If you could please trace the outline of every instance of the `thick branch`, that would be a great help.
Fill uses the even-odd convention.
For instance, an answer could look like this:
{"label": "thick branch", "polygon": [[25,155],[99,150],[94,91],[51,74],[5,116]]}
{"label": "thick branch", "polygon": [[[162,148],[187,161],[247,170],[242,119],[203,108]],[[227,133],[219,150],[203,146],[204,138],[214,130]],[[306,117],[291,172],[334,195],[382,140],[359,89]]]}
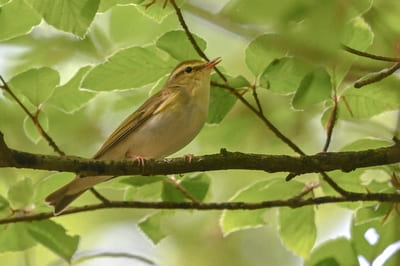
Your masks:
{"label": "thick branch", "polygon": [[[303,199],[296,197],[286,200],[276,200],[250,203],[252,202],[212,202],[208,203],[190,202],[145,202],[133,201],[129,202],[113,201],[106,204],[104,203],[71,208],[58,215],[62,216],[70,214],[98,210],[100,209],[119,208],[150,209],[169,209],[200,210],[252,210],[279,207],[287,207],[296,208],[309,205],[323,204],[345,202],[367,201],[390,202],[400,202],[400,194],[372,193],[363,194],[357,193],[351,193],[345,197],[341,196],[327,196]],[[11,217],[3,219],[0,219],[0,224],[7,224],[27,221],[42,220],[54,217],[53,212],[47,212],[23,216]]]}
{"label": "thick branch", "polygon": [[268,172],[288,172],[297,174],[312,173],[324,171],[341,170],[346,172],[363,167],[391,164],[400,162],[400,144],[396,144],[390,147],[352,152],[323,153],[309,156],[300,156],[249,154],[238,152],[229,152],[223,149],[219,154],[196,156],[189,162],[183,158],[177,158],[158,160],[151,160],[147,161],[144,168],[140,167],[136,162],[130,161],[100,161],[75,157],[65,156],[65,157],[35,154],[9,149],[4,142],[0,134],[0,167],[6,167],[25,168],[71,172],[78,173],[84,175],[125,175],[136,174],[143,175],[174,174],[203,171],[234,169],[260,170]]}

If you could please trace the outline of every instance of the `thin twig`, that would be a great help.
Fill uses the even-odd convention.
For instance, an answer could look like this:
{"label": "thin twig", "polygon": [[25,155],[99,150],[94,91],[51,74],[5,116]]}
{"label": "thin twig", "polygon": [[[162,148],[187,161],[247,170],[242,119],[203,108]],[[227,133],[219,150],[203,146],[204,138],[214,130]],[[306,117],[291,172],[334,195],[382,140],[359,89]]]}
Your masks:
{"label": "thin twig", "polygon": [[19,99],[13,92],[1,75],[0,74],[0,79],[3,84],[1,88],[8,92],[10,95],[24,111],[29,117],[33,122],[40,134],[48,143],[54,150],[57,153],[62,156],[66,155],[65,154],[56,144],[54,141],[46,132],[42,127],[38,120],[38,117],[33,115],[24,105]]}
{"label": "thin twig", "polygon": [[364,52],[350,47],[346,45],[342,44],[342,49],[348,52],[359,56],[368,58],[381,61],[392,62],[400,62],[400,58],[395,58],[383,56],[376,55]]}
{"label": "thin twig", "polygon": [[[186,23],[184,19],[181,11],[177,4],[176,4],[175,0],[169,0],[170,4],[171,3],[175,10],[179,21],[187,36],[192,45],[198,54],[204,59],[208,61],[210,61],[208,57],[206,55],[201,49],[195,40]],[[227,83],[227,79],[217,67],[214,67],[215,70],[220,77]]]}
{"label": "thin twig", "polygon": [[337,120],[337,109],[338,103],[336,93],[335,91],[334,95],[333,100],[334,98],[334,104],[330,113],[329,116],[326,127],[326,140],[323,148],[323,152],[327,152],[330,144],[333,132],[333,129]]}
{"label": "thin twig", "polygon": [[[112,201],[107,204],[103,203],[69,208],[57,216],[63,216],[72,214],[97,210],[102,209],[125,208],[144,209],[170,209],[193,210],[253,210],[277,207],[285,207],[298,208],[303,206],[345,202],[369,201],[384,202],[400,202],[400,194],[396,193],[391,194],[387,193],[352,193],[345,196],[330,196],[312,197],[304,199],[296,197],[286,200],[278,200],[255,202],[211,202],[207,203],[187,202],[165,202],[117,201]],[[41,213],[23,216],[18,216],[0,219],[0,224],[5,224],[41,220],[47,219],[55,217],[53,212],[44,212],[46,213]]]}
{"label": "thin twig", "polygon": [[258,108],[258,112],[263,116],[264,116],[263,110],[259,99],[258,95],[256,91],[256,86],[254,85],[252,86],[251,86],[253,98],[254,98]]}
{"label": "thin twig", "polygon": [[392,66],[393,67],[388,68],[376,73],[371,74],[367,75],[371,77],[366,78],[362,78],[358,81],[355,82],[354,85],[355,88],[360,88],[369,84],[377,82],[391,75],[400,68],[400,63],[397,63]]}
{"label": "thin twig", "polygon": [[230,86],[226,84],[222,84],[215,82],[211,82],[212,85],[218,87],[227,89],[232,93],[255,114],[261,119],[264,123],[274,134],[291,148],[297,153],[301,155],[306,155],[301,149],[282,133],[262,114],[254,107],[240,94],[233,88]]}
{"label": "thin twig", "polygon": [[169,178],[168,176],[168,181],[177,189],[187,198],[193,202],[200,203],[200,201],[185,188],[184,188],[174,176],[170,176]]}
{"label": "thin twig", "polygon": [[[48,143],[54,150],[57,153],[61,156],[65,156],[65,153],[59,148],[55,142],[47,133],[43,128],[40,123],[38,119],[38,116],[40,111],[39,107],[36,111],[35,114],[32,114],[13,92],[1,75],[0,74],[0,79],[3,84],[1,87],[0,85],[0,87],[10,94],[11,96],[24,111],[29,117],[33,122],[39,133]],[[98,199],[103,202],[105,202],[108,200],[93,188],[89,189],[94,195]]]}

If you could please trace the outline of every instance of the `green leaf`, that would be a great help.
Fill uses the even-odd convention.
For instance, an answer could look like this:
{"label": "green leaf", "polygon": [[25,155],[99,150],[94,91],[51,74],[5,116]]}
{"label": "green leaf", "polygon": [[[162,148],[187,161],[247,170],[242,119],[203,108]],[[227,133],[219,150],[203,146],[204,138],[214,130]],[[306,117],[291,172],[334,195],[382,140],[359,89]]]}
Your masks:
{"label": "green leaf", "polygon": [[311,70],[303,64],[299,62],[296,58],[288,57],[284,57],[279,59],[276,59],[272,62],[268,66],[261,75],[260,80],[260,86],[269,89],[274,92],[279,93],[285,94],[293,92],[298,88],[300,83],[305,75]]}
{"label": "green leaf", "polygon": [[170,72],[175,65],[176,61],[172,59],[164,52],[153,46],[147,47],[133,47],[122,50],[113,55],[104,63],[97,66],[91,70],[85,78],[82,87],[92,90],[99,91],[121,90],[135,88],[154,82],[164,75]]}
{"label": "green leaf", "polygon": [[122,183],[127,184],[138,187],[165,180],[166,176],[161,175],[157,175],[155,176],[130,176],[123,178],[119,179],[119,182]]}
{"label": "green leaf", "polygon": [[32,238],[28,232],[28,223],[15,223],[3,225],[0,225],[0,252],[13,251],[21,251],[33,247],[36,243]]}
{"label": "green leaf", "polygon": [[342,265],[355,266],[359,265],[357,255],[349,240],[345,238],[339,238],[332,240],[328,241],[317,247],[312,253],[310,257],[305,264],[307,266],[329,266]]}
{"label": "green leaf", "polygon": [[[220,123],[223,119],[233,107],[237,100],[236,96],[226,89],[219,87],[211,85],[210,92],[210,98],[209,111],[207,119],[207,124],[216,124]],[[235,88],[239,88],[249,86],[247,80],[241,76],[237,76],[239,77],[233,78],[228,77],[228,83],[231,87]],[[211,80],[219,83],[223,84],[222,79],[216,74],[211,75]]]}
{"label": "green leaf", "polygon": [[0,0],[0,7],[1,7],[9,3],[11,0]]}
{"label": "green leaf", "polygon": [[[299,194],[304,187],[304,185],[296,181],[287,182],[282,179],[277,180],[272,180],[258,182],[247,187],[239,191],[230,201],[235,202],[258,202],[272,200],[284,200]],[[225,236],[232,232],[243,229],[259,227],[265,224],[265,222],[261,215],[266,211],[261,209],[262,210],[246,210],[224,211],[220,220],[220,225],[224,235]]]}
{"label": "green leaf", "polygon": [[317,69],[311,73],[307,74],[302,80],[298,89],[294,97],[292,102],[293,106],[297,109],[304,109],[310,105],[318,103],[329,98],[331,95],[332,86],[330,76],[324,69]]}
{"label": "green leaf", "polygon": [[149,201],[150,200],[160,200],[163,187],[163,186],[161,182],[154,182],[146,185],[140,186],[132,186],[130,187],[125,191],[124,198],[125,201],[130,201],[134,200],[136,201],[145,200]]}
{"label": "green leaf", "polygon": [[[190,176],[186,175],[180,181],[180,185],[184,188],[193,196],[199,201],[203,201],[208,191],[209,185],[210,185],[210,181],[209,177],[205,174],[198,174],[200,175]],[[185,195],[172,184],[167,181],[163,183],[162,198],[163,201],[179,202],[186,201],[190,201]]]}
{"label": "green leaf", "polygon": [[93,20],[99,6],[100,0],[27,0],[31,5],[34,8],[41,14],[46,22],[58,29],[69,32],[82,38],[86,35],[89,27]]}
{"label": "green leaf", "polygon": [[146,0],[101,0],[100,5],[98,9],[99,12],[104,12],[111,8],[115,6],[121,6],[130,5],[139,4],[145,1]]}
{"label": "green leaf", "polygon": [[[159,38],[156,43],[156,46],[170,54],[171,56],[179,61],[183,61],[193,59],[202,59],[197,53],[188,39],[184,31],[180,30],[176,31],[171,31],[166,33]],[[206,41],[194,34],[193,36],[196,42],[199,46],[203,52],[206,48],[207,44]]]}
{"label": "green leaf", "polygon": [[[376,219],[376,214],[372,212],[367,213],[372,216],[368,220],[365,213],[359,217],[358,213],[361,209],[354,214],[351,228],[352,240],[352,244],[357,253],[358,254],[364,256],[367,260],[371,262],[378,256],[391,244],[396,242],[400,240],[400,230],[399,226],[400,220],[399,216],[394,209],[391,214],[387,220],[383,224],[382,219]],[[376,242],[369,242],[365,236],[368,230],[374,230],[377,235],[379,236]]]}
{"label": "green leaf", "polygon": [[89,66],[85,66],[78,71],[67,83],[61,86],[56,87],[48,103],[54,106],[64,112],[69,113],[74,113],[86,104],[97,94],[89,91],[79,90],[80,86],[85,75],[92,68]]}
{"label": "green leaf", "polygon": [[73,179],[76,175],[71,173],[67,173],[65,172],[63,173],[58,173],[52,174],[47,177],[43,179],[36,185],[35,190],[36,188],[35,195],[35,200],[34,198],[35,205],[41,204],[45,204],[44,201],[45,197],[49,195],[52,192],[64,185],[68,182],[73,180]]}
{"label": "green leaf", "polygon": [[8,191],[8,199],[9,199],[13,209],[15,209],[19,210],[23,209],[33,202],[34,194],[34,190],[32,182],[33,181],[29,178],[23,178],[25,179],[19,181],[11,186]]}
{"label": "green leaf", "polygon": [[[347,119],[353,118],[357,119],[362,118],[368,118],[386,111],[400,109],[400,90],[395,88],[400,87],[400,80],[394,76],[390,76],[379,82],[368,85],[359,89],[351,87],[345,90],[338,105],[338,118]],[[345,100],[347,104],[346,106]]]}
{"label": "green leaf", "polygon": [[[164,1],[158,1],[149,7],[147,9],[144,4],[142,5],[137,5],[136,7],[140,13],[141,13],[150,18],[158,23],[160,23],[168,16],[174,12],[174,9],[171,4],[167,4],[167,5],[164,9],[163,7]],[[176,3],[180,7],[184,1],[185,0],[177,0]]]}
{"label": "green leaf", "polygon": [[360,151],[370,149],[374,149],[391,146],[392,142],[385,140],[369,138],[364,138],[366,139],[360,139],[346,145],[339,150],[342,151]]}
{"label": "green leaf", "polygon": [[155,244],[159,243],[161,240],[167,236],[162,229],[162,221],[164,218],[173,214],[173,211],[160,211],[153,214],[146,217],[146,218],[139,222],[138,226],[152,241]]}
{"label": "green leaf", "polygon": [[[34,143],[37,144],[41,138],[42,137],[39,132],[35,125],[30,117],[26,116],[24,120],[23,125],[24,132],[29,139]],[[49,127],[49,124],[48,117],[44,111],[40,111],[38,118],[40,124],[45,131],[47,131]]]}
{"label": "green leaf", "polygon": [[365,51],[372,44],[374,35],[369,25],[365,21],[362,17],[356,17],[348,22],[343,34],[343,43],[350,47],[361,51]]}
{"label": "green leaf", "polygon": [[[363,51],[367,50],[371,45],[373,41],[374,35],[370,27],[364,20],[362,17],[356,17],[349,21],[344,29],[342,40],[341,42],[349,47]],[[334,71],[334,76],[336,84],[341,84],[348,72],[353,63],[359,59],[352,54],[348,53],[342,53],[343,60],[335,66]],[[358,1],[361,2],[367,2],[365,1]]]}
{"label": "green leaf", "polygon": [[268,34],[266,35],[262,35],[253,40],[249,45],[246,50],[246,56],[245,60],[248,67],[255,76],[257,76],[262,73],[267,66],[275,59],[280,58],[286,54],[286,50],[281,49],[282,45],[279,44],[283,41],[278,35],[272,34]]}
{"label": "green leaf", "polygon": [[280,236],[285,246],[300,256],[304,258],[309,257],[311,250],[315,243],[317,232],[315,222],[315,212],[313,206],[305,206],[300,208],[292,209],[285,207],[279,209],[279,214]]}
{"label": "green leaf", "polygon": [[54,252],[59,256],[70,262],[73,255],[77,249],[79,241],[79,236],[69,236],[64,228],[60,225],[50,220],[45,220],[41,221],[34,221],[28,224],[28,231],[32,238]]}
{"label": "green leaf", "polygon": [[58,85],[60,79],[59,74],[57,71],[47,67],[43,67],[36,69],[31,69],[17,75],[12,78],[9,83],[10,87],[18,94],[22,95],[28,99],[30,103],[37,107],[48,99],[53,92],[55,87]]}
{"label": "green leaf", "polygon": [[8,200],[1,195],[0,196],[0,217],[2,217],[9,216],[10,214],[10,204]]}
{"label": "green leaf", "polygon": [[[26,4],[24,0],[14,0],[0,7],[0,40],[5,40],[13,38],[30,32],[32,28],[40,23],[41,19],[37,14],[30,6]],[[18,19],[16,19],[16,14],[18,14]]]}

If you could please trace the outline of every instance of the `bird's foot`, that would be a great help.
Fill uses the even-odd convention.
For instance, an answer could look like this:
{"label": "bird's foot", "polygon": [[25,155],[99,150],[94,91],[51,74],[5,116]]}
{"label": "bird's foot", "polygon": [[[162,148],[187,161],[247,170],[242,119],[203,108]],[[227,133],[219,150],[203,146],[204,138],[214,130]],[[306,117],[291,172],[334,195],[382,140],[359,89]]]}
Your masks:
{"label": "bird's foot", "polygon": [[184,157],[185,162],[187,159],[189,163],[191,163],[193,158],[194,158],[194,154],[185,154]]}
{"label": "bird's foot", "polygon": [[128,159],[132,159],[130,160],[136,161],[138,162],[138,166],[142,168],[146,167],[145,166],[145,163],[148,158],[141,156],[131,154],[129,151],[125,154],[125,157]]}

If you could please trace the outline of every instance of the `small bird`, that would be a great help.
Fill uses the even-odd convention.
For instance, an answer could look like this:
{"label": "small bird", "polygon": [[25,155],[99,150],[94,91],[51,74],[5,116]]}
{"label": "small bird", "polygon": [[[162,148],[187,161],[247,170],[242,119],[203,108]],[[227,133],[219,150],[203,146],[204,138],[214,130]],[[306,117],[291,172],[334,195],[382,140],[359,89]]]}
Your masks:
{"label": "small bird", "polygon": [[[184,61],[175,67],[161,90],[151,97],[134,112],[125,119],[121,124],[108,138],[92,158],[98,160],[119,160],[128,159],[137,160],[142,165],[145,159],[158,159],[163,158],[179,150],[188,144],[199,132],[205,123],[208,113],[210,85],[210,75],[212,68],[222,61],[220,57],[208,62],[197,60]],[[53,206],[55,215],[60,213],[73,201],[83,193],[95,185],[113,178],[113,176],[89,176],[83,177],[77,176],[74,180],[47,196],[45,200],[49,205]]]}

